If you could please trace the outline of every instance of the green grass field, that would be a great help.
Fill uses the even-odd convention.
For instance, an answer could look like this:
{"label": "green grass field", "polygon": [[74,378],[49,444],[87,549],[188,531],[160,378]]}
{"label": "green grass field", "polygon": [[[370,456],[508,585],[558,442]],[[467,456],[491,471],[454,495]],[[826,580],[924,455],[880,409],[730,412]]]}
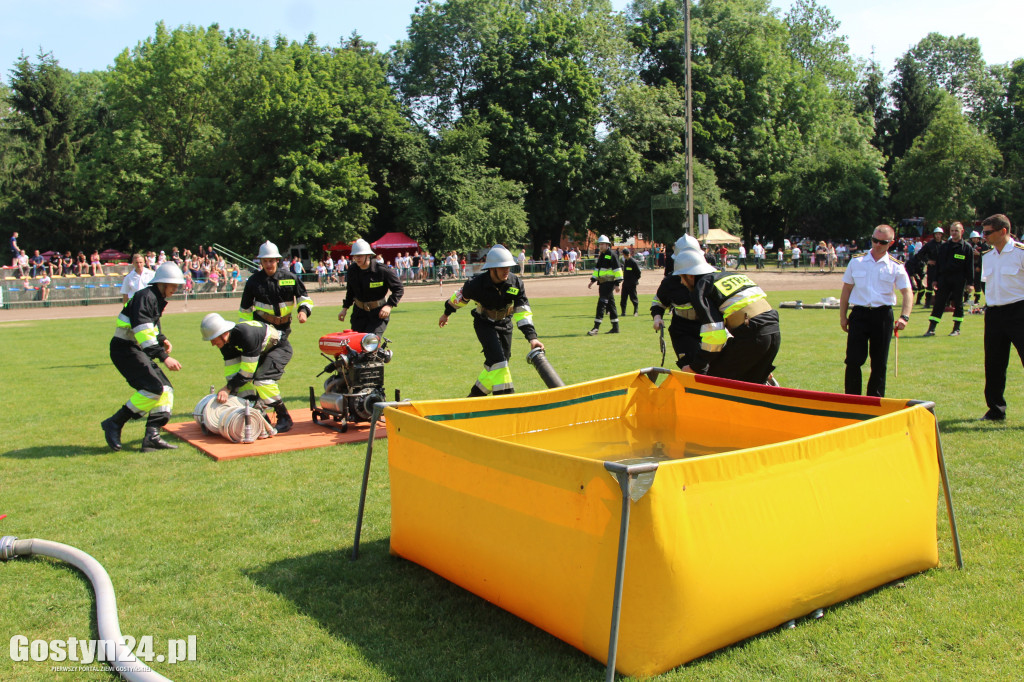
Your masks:
{"label": "green grass field", "polygon": [[[0,324],[3,351],[0,453],[0,534],[64,542],[90,553],[107,568],[117,592],[122,631],[153,637],[157,654],[166,640],[197,635],[197,661],[152,666],[174,680],[598,680],[604,676],[604,666],[533,626],[418,567],[388,554],[389,506],[385,443],[376,449],[359,561],[349,561],[365,445],[349,445],[215,463],[185,443],[176,451],[141,454],[142,423],[134,422],[124,429],[125,451],[109,453],[98,424],[132,393],[108,360],[112,318]],[[1009,420],[1003,425],[976,422],[983,412],[982,317],[968,315],[960,338],[947,338],[952,321],[945,319],[936,338],[921,338],[928,314],[919,306],[900,342],[899,377],[889,376],[888,396],[936,401],[966,566],[956,571],[942,497],[937,490],[937,536],[942,566],[827,609],[824,619],[765,633],[668,672],[661,680],[868,679],[1018,680],[1024,669],[1024,470],[1020,440],[1024,435],[1024,377],[1014,355],[1008,381]],[[388,387],[411,399],[463,397],[472,385],[482,360],[467,311],[459,312],[443,331],[436,326],[441,304],[406,304],[395,311],[389,331],[395,358],[387,370]],[[46,640],[97,637],[92,593],[85,578],[68,566],[41,557],[0,563],[0,634]],[[534,299],[536,326],[561,377],[567,384],[660,364],[658,344],[647,317],[624,318],[622,335],[588,337],[595,298]],[[784,386],[841,392],[845,342],[836,311],[782,310],[783,342],[776,375]],[[184,369],[170,375],[177,394],[173,420],[188,420],[194,405],[222,376],[220,354],[199,338],[200,313],[167,315],[163,326]],[[296,354],[281,385],[293,409],[302,407],[324,363],[316,348],[320,334],[338,330],[338,300],[318,308],[308,324],[296,328],[291,338]],[[113,679],[108,672],[51,672],[51,662],[17,662],[0,655],[0,680]],[[529,346],[518,332],[513,345],[513,374],[519,391],[542,389],[538,375],[523,361]],[[836,291],[774,293],[771,302],[798,298],[813,302]]]}

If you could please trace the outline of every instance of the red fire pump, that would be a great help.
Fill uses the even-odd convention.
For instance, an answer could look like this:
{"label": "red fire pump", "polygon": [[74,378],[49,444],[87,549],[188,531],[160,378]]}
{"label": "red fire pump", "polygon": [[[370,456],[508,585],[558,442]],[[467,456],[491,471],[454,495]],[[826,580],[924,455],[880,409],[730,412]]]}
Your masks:
{"label": "red fire pump", "polygon": [[329,363],[317,376],[327,373],[331,375],[323,383],[324,392],[316,400],[314,387],[310,387],[310,407],[314,423],[335,428],[343,432],[347,431],[349,423],[371,421],[374,404],[386,400],[384,389],[384,365],[391,360],[392,352],[386,348],[390,340],[376,334],[347,330],[328,334],[319,339],[319,349]]}

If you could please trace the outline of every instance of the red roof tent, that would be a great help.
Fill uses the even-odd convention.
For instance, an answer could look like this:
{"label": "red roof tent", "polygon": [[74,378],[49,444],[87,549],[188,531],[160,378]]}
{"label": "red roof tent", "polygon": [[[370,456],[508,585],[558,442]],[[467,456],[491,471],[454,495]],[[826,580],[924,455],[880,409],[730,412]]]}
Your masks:
{"label": "red roof tent", "polygon": [[[370,244],[375,253],[379,253],[390,264],[398,254],[407,251],[411,253],[422,250],[419,244],[407,235],[401,232],[387,232],[379,239]],[[348,256],[351,252],[351,244],[343,242],[332,244],[325,244],[323,250],[330,253],[332,258],[336,259],[341,255]]]}
{"label": "red roof tent", "polygon": [[110,261],[131,259],[131,255],[112,248],[111,249],[107,249],[99,253],[100,261]]}

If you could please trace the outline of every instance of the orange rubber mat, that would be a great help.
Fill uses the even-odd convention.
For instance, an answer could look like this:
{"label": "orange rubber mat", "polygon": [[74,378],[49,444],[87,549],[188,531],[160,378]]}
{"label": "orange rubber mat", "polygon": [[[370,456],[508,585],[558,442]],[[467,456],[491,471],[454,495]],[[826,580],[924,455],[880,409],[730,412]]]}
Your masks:
{"label": "orange rubber mat", "polygon": [[[217,461],[358,442],[366,442],[369,436],[369,423],[350,424],[346,433],[313,423],[309,408],[300,408],[290,412],[294,422],[294,428],[286,433],[249,443],[234,443],[218,435],[205,435],[195,421],[171,423],[163,427],[166,431],[186,441]],[[386,427],[379,423],[375,439],[387,438]]]}

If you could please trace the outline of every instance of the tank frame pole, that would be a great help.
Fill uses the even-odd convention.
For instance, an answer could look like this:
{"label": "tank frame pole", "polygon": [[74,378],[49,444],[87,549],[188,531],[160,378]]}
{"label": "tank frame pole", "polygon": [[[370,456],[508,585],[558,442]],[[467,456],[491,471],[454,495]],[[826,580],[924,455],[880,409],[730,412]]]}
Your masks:
{"label": "tank frame pole", "polygon": [[375,435],[381,415],[386,408],[396,404],[388,402],[374,403],[370,429],[367,442],[367,447],[365,459],[354,537],[353,547],[350,560],[358,560],[361,529],[364,513],[367,490]]}
{"label": "tank frame pole", "polygon": [[604,466],[617,480],[622,494],[622,501],[616,571],[612,608],[606,671],[606,682],[614,682],[624,582],[624,577],[631,505],[634,495],[638,501],[649,488],[649,484],[634,487],[633,483],[640,474],[656,472],[659,464],[651,463],[627,465],[618,462],[605,461]]}

